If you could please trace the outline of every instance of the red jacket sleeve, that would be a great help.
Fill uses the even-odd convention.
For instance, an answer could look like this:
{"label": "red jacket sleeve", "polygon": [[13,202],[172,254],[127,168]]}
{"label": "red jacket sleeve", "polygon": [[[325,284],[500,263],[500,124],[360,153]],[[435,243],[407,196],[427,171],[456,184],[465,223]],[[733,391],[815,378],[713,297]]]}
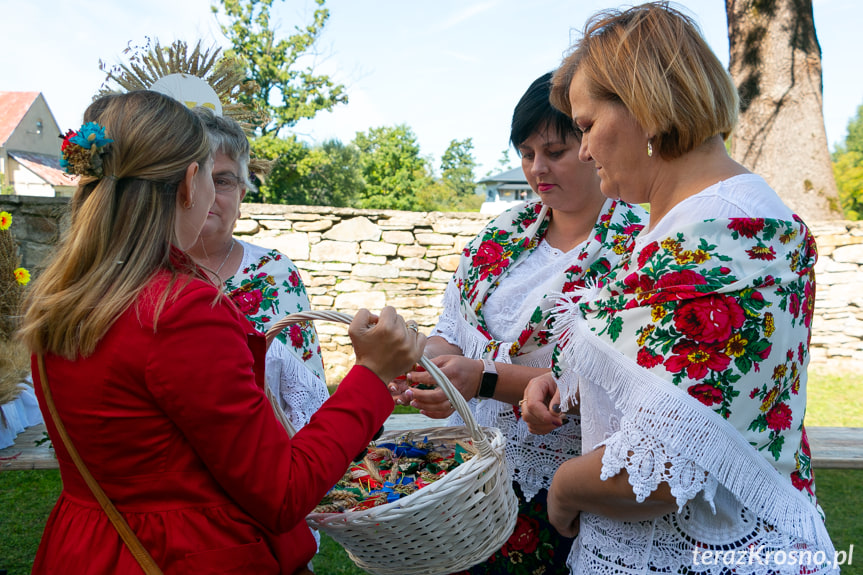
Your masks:
{"label": "red jacket sleeve", "polygon": [[244,509],[264,526],[276,532],[286,532],[304,519],[331,486],[343,475],[351,459],[364,448],[392,411],[393,403],[384,383],[371,370],[356,366],[341,383],[338,390],[294,438],[290,439],[276,418],[262,389],[255,384],[252,355],[247,346],[244,318],[225,300],[214,304],[215,289],[197,281],[183,289],[178,299],[165,308],[159,319],[154,345],[147,360],[147,384],[156,399],[227,493]]}

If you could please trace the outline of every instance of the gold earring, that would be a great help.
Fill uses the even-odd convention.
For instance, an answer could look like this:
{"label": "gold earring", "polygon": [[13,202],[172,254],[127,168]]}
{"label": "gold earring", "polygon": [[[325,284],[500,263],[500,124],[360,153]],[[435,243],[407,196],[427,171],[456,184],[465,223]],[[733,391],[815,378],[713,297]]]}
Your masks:
{"label": "gold earring", "polygon": [[651,140],[648,140],[647,145],[647,153],[648,157],[652,157],[653,153],[653,149]]}

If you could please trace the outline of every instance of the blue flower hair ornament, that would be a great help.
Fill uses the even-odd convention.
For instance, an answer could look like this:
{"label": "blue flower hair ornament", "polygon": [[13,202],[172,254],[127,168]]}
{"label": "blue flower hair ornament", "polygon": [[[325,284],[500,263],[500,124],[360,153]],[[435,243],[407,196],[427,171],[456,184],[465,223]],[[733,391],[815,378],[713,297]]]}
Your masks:
{"label": "blue flower hair ornament", "polygon": [[60,163],[67,173],[82,176],[90,176],[99,178],[103,176],[102,156],[106,153],[106,146],[114,140],[106,137],[105,128],[94,122],[87,122],[77,132],[70,130],[63,137],[63,142],[61,146],[61,158]]}

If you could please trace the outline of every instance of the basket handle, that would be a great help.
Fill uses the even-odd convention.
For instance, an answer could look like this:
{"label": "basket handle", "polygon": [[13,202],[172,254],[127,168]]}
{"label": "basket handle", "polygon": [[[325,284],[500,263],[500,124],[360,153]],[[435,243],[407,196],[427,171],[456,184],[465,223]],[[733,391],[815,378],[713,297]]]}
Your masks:
{"label": "basket handle", "polygon": [[[494,452],[489,444],[488,440],[478,424],[465,399],[440,369],[427,356],[421,356],[419,363],[432,377],[464,421],[475,446],[483,456],[491,456]],[[293,324],[305,321],[322,320],[348,324],[352,322],[353,316],[342,312],[326,311],[309,311],[290,314],[273,323],[266,333],[268,346],[283,329]],[[273,394],[268,394],[271,400],[275,399]],[[275,409],[280,409],[275,405]]]}

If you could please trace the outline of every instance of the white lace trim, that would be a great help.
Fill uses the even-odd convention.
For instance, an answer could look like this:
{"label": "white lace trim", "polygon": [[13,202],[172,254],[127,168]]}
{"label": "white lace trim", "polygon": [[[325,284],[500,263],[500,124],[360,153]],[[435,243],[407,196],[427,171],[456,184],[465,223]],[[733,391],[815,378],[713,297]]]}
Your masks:
{"label": "white lace trim", "polygon": [[[789,482],[782,479],[775,468],[753,449],[731,424],[715,413],[704,410],[701,404],[682,390],[637,365],[632,359],[620,353],[594,334],[572,300],[563,297],[556,311],[559,315],[554,333],[567,343],[563,350],[564,360],[578,372],[579,376],[600,386],[623,415],[620,426],[647,436],[647,429],[654,438],[661,438],[662,459],[693,462],[677,476],[705,471],[729,491],[748,509],[758,510],[758,518],[787,534],[813,544],[832,557],[833,547],[823,521],[814,506]],[[559,385],[564,406],[573,404],[575,392],[570,385],[572,378],[560,378]],[[642,481],[634,464],[637,459],[626,461],[626,469],[631,474],[630,482]],[[611,458],[609,468],[603,467],[603,474],[613,475],[621,469],[612,470],[620,461],[619,454]],[[653,476],[642,485],[634,485],[635,492],[650,492]],[[637,437],[628,439],[636,446],[650,437]],[[689,492],[682,488],[678,494],[678,502]],[[614,439],[612,449],[618,449],[616,442],[624,440]]]}
{"label": "white lace trim", "polygon": [[[464,355],[471,358],[479,358],[483,357],[488,340],[466,321],[461,314],[460,299],[459,291],[453,278],[448,284],[443,295],[442,312],[437,324],[428,336],[440,336],[450,343],[459,347]],[[496,360],[511,364],[507,352],[505,358],[500,357]]]}
{"label": "white lace trim", "polygon": [[[563,426],[546,435],[535,435],[529,432],[525,422],[515,417],[512,405],[491,399],[478,400],[473,398],[468,404],[479,425],[499,428],[507,439],[505,450],[507,465],[511,475],[529,502],[542,489],[547,489],[556,470],[565,460],[581,454],[581,438],[580,419],[576,416]],[[476,359],[484,357],[488,340],[466,321],[461,314],[458,291],[453,282],[448,285],[444,296],[443,311],[437,325],[431,333],[462,349],[465,357]],[[503,343],[494,361],[505,363],[515,363],[532,367],[549,367],[554,346],[550,344],[531,353],[511,358],[508,352],[510,344]],[[456,412],[448,421],[448,425],[465,425],[463,420]]]}
{"label": "white lace trim", "polygon": [[[472,399],[468,404],[480,426],[498,427],[506,438],[505,452],[507,465],[514,482],[518,484],[528,502],[542,489],[548,489],[555,472],[567,460],[581,454],[581,441],[580,418],[572,415],[566,424],[546,435],[536,435],[529,432],[524,421],[516,418],[511,405],[491,399],[481,400]],[[465,425],[463,420],[457,413],[452,415],[448,421],[448,425]]]}
{"label": "white lace trim", "polygon": [[[699,575],[727,575],[732,572],[736,575],[801,575],[801,562],[809,575],[838,574],[840,569],[827,563],[818,564],[818,559],[834,560],[832,553],[823,556],[804,542],[772,528],[738,504],[734,509],[733,522],[741,527],[731,536],[722,527],[701,529],[698,538],[693,538],[690,527],[694,523],[703,525],[704,505],[688,504],[680,513],[667,515],[653,521],[626,523],[587,513],[581,514],[579,535],[566,561],[572,572],[581,575],[642,575],[648,573]],[[727,499],[734,500],[726,490],[721,507],[727,507]]]}
{"label": "white lace trim", "polygon": [[538,305],[544,310],[550,308],[553,302],[545,297],[550,293],[562,288],[564,271],[579,262],[578,257],[584,253],[584,249],[589,240],[585,240],[566,252],[555,248],[543,239],[526,257],[522,256],[504,272],[505,276],[500,279],[498,284],[488,294],[483,304],[482,314],[489,332],[498,340],[510,342],[517,341],[523,330],[529,323]]}
{"label": "white lace trim", "polygon": [[657,438],[641,429],[631,420],[624,418],[621,422],[621,429],[600,445],[604,445],[606,449],[602,461],[601,479],[605,480],[618,474],[622,469],[626,469],[637,501],[642,502],[662,483],[667,483],[676,499],[680,512],[686,503],[703,490],[705,499],[714,511],[713,497],[718,484],[706,471],[692,461],[679,454],[670,454]]}
{"label": "white lace trim", "polygon": [[267,351],[266,358],[266,381],[271,390],[280,400],[280,406],[296,430],[300,429],[307,424],[311,417],[323,404],[329,396],[325,383],[313,373],[279,340],[274,340]]}

